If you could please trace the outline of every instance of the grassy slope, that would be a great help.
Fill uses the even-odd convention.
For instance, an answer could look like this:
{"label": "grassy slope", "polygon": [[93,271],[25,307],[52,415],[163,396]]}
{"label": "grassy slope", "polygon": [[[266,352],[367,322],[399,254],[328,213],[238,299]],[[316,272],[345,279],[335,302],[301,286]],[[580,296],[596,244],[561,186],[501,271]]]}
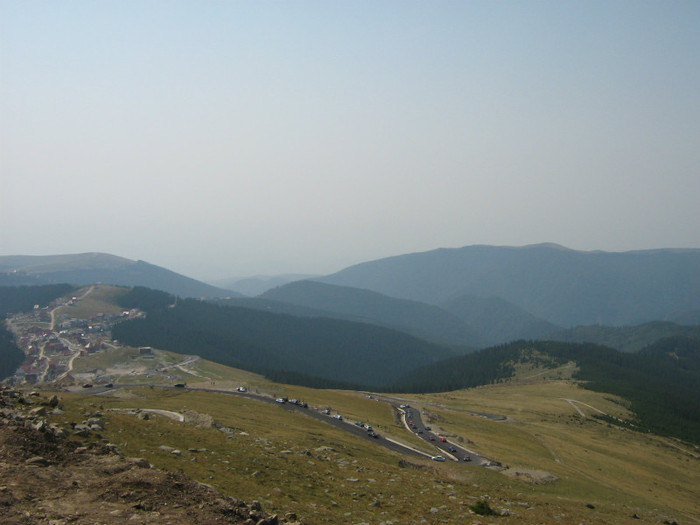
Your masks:
{"label": "grassy slope", "polygon": [[[64,306],[55,310],[56,318],[59,319],[64,316],[81,319],[88,319],[98,313],[102,313],[106,315],[113,315],[118,314],[124,310],[116,304],[116,299],[128,291],[126,288],[104,285],[95,285],[92,290],[81,300],[70,306]],[[86,293],[89,287],[84,287],[74,292],[74,296],[79,297]]]}
{"label": "grassy slope", "polygon": [[[247,500],[260,499],[268,511],[295,511],[306,523],[398,520],[402,523],[421,522],[455,522],[472,517],[466,507],[487,495],[493,507],[510,510],[512,517],[499,518],[499,523],[548,523],[560,516],[563,522],[610,523],[641,522],[630,517],[636,513],[644,522],[658,523],[666,519],[687,523],[699,517],[695,500],[700,482],[699,450],[689,450],[678,443],[601,424],[593,419],[580,417],[566,399],[573,399],[620,417],[627,413],[622,403],[602,394],[586,391],[569,381],[535,382],[531,380],[443,394],[404,396],[421,409],[436,430],[510,466],[510,470],[527,469],[550,472],[561,479],[554,484],[534,485],[505,477],[502,473],[475,467],[409,459],[419,468],[399,468],[401,457],[315,420],[270,405],[227,395],[147,389],[136,390],[137,398],[69,397],[67,414],[58,419],[80,421],[86,408],[101,406],[110,419],[104,437],[120,445],[127,455],[148,457],[157,466],[182,471],[225,492]],[[330,406],[349,417],[369,421],[384,431],[405,437],[387,406],[354,392],[315,390],[279,385],[249,374],[250,388],[302,398],[319,407]],[[156,418],[146,421],[107,410],[113,407],[137,407],[195,411],[235,430],[231,440],[218,430]],[[509,422],[496,422],[470,414],[464,410],[506,414]],[[243,379],[235,370],[230,377],[222,366],[216,384]],[[182,456],[174,456],[157,448],[163,444],[183,450]],[[187,452],[188,448],[207,448],[207,452]],[[588,416],[594,410],[578,405]],[[211,365],[202,362],[199,371]]]}
{"label": "grassy slope", "polygon": [[[228,395],[143,388],[126,398],[62,394],[67,413],[52,417],[59,422],[81,421],[86,411],[101,410],[107,417],[104,439],[118,444],[128,456],[145,456],[157,466],[186,473],[231,495],[247,500],[260,499],[267,511],[296,512],[305,523],[376,523],[393,520],[402,523],[450,523],[475,521],[467,506],[485,497],[495,509],[510,509],[511,517],[493,518],[488,523],[660,523],[665,520],[683,523],[700,523],[696,500],[700,479],[700,451],[671,440],[611,427],[579,414],[565,399],[577,400],[587,417],[594,412],[582,402],[613,416],[626,417],[625,403],[608,395],[584,390],[568,379],[574,367],[567,365],[558,369],[539,370],[523,365],[514,382],[442,394],[401,396],[420,407],[434,429],[511,467],[510,471],[529,469],[550,472],[561,479],[553,484],[535,485],[483,468],[410,459],[415,468],[400,468],[399,461],[404,458],[319,421],[266,404]],[[193,374],[178,374],[191,385],[233,387],[244,384],[254,391],[303,399],[315,406],[332,408],[350,419],[368,421],[384,433],[424,447],[398,426],[390,408],[357,392],[312,389],[272,383],[255,374],[200,360],[192,368]],[[109,408],[158,408],[207,414],[200,421],[216,421],[235,430],[232,438],[213,428],[155,417],[146,422]],[[496,422],[471,414],[475,411],[508,415],[509,422]],[[181,449],[180,457],[157,448],[164,444]],[[87,359],[98,359],[104,367],[113,363],[108,355],[97,355]],[[183,356],[162,353],[163,359],[175,362]],[[206,448],[207,452],[189,452],[188,448]]]}
{"label": "grassy slope", "polygon": [[[439,426],[450,434],[461,435],[474,442],[475,447],[511,466],[549,471],[562,480],[548,487],[547,492],[565,498],[587,497],[599,501],[611,500],[632,506],[643,505],[658,508],[671,502],[691,514],[696,504],[697,489],[700,485],[699,450],[675,442],[602,424],[589,417],[597,411],[580,403],[585,403],[614,416],[626,416],[626,410],[620,400],[582,389],[572,382],[557,381],[541,383],[491,386],[439,395],[421,396],[425,401],[450,407],[445,409],[429,408],[440,416]],[[459,410],[466,406],[478,411],[506,414],[514,421],[499,423],[468,415]],[[581,417],[565,399],[574,399],[587,417]]]}

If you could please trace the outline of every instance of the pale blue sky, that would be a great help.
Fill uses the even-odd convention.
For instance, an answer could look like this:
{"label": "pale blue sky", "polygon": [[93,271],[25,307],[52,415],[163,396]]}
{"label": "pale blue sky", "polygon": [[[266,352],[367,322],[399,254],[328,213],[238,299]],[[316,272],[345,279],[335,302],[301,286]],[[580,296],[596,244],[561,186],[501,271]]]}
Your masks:
{"label": "pale blue sky", "polygon": [[154,263],[201,279],[286,272],[329,273],[358,262],[408,252],[476,244],[519,245],[552,241],[574,249],[615,251],[669,247],[700,247],[700,1],[446,2],[383,1],[251,2],[103,1],[30,2],[0,0],[0,255],[104,252]]}

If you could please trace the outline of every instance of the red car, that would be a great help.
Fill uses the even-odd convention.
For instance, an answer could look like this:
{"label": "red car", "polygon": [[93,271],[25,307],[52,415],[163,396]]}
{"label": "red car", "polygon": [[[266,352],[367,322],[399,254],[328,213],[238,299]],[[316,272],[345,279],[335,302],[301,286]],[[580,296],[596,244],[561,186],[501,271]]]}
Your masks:
{"label": "red car", "polygon": [[445,442],[447,441],[446,438],[442,437],[440,438],[440,442]]}

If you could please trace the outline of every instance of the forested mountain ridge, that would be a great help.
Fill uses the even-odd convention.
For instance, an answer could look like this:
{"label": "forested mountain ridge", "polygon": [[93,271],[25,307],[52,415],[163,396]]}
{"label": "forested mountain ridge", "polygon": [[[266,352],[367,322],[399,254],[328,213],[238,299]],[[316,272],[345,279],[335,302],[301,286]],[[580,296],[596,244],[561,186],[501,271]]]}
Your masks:
{"label": "forested mountain ridge", "polygon": [[148,313],[146,318],[124,322],[114,327],[112,335],[123,343],[140,346],[146,345],[182,353],[195,354],[218,363],[263,373],[273,371],[290,373],[289,381],[300,375],[319,378],[339,384],[379,387],[396,379],[402,374],[416,367],[443,359],[453,354],[445,347],[430,343],[403,333],[374,325],[327,318],[298,317],[238,307],[225,307],[190,299],[176,301],[167,295],[138,288],[123,298],[121,303],[127,306],[144,306]]}
{"label": "forested mountain ridge", "polygon": [[437,306],[408,300],[389,297],[379,293],[361,289],[327,284],[309,280],[303,280],[290,283],[267,291],[258,297],[292,304],[327,312],[329,316],[339,316],[360,321],[369,322],[396,329],[430,341],[475,347],[483,346],[483,342],[475,330],[471,329],[455,315]]}
{"label": "forested mountain ridge", "polygon": [[167,291],[172,294],[184,297],[223,297],[237,295],[236,292],[215,287],[158,266],[142,261],[135,261],[105,253],[86,253],[79,254],[44,256],[0,256],[0,281],[7,285],[68,283],[78,285],[85,285],[100,283],[131,287],[140,286]]}
{"label": "forested mountain ridge", "polygon": [[521,247],[474,246],[401,255],[358,264],[317,280],[326,283],[368,289],[391,296],[439,305],[456,297],[467,294],[479,297],[499,297],[537,317],[562,327],[591,324],[626,325],[664,319],[700,309],[700,250],[653,250],[624,252],[578,251],[547,244]]}
{"label": "forested mountain ridge", "polygon": [[0,319],[4,319],[8,313],[13,313],[31,311],[35,305],[46,306],[52,301],[73,291],[75,287],[68,284],[54,284],[56,285],[23,286],[0,286]]}
{"label": "forested mountain ridge", "polygon": [[633,426],[659,434],[673,436],[700,444],[700,339],[677,336],[660,340],[636,353],[623,353],[607,347],[588,343],[568,343],[549,341],[520,341],[487,349],[433,364],[411,371],[392,385],[392,390],[412,392],[437,392],[468,388],[501,381],[512,377],[517,363],[534,362],[540,366],[553,367],[575,361],[579,369],[573,375],[585,388],[621,396],[629,401],[637,419],[631,422]]}
{"label": "forested mountain ridge", "polygon": [[280,275],[263,276],[253,276],[245,278],[241,278],[223,279],[211,282],[212,285],[234,291],[249,297],[256,297],[270,289],[296,281],[317,277],[320,275],[310,274],[278,274]]}
{"label": "forested mountain ridge", "polygon": [[469,295],[463,295],[441,303],[442,308],[462,319],[469,327],[479,335],[484,347],[510,342],[521,339],[537,339],[544,338],[549,334],[561,328],[535,316],[501,298],[493,297],[486,298]]}
{"label": "forested mountain ridge", "polygon": [[546,339],[565,342],[592,343],[607,346],[625,352],[636,352],[660,340],[670,337],[681,336],[691,338],[700,339],[700,326],[689,326],[663,321],[653,321],[634,326],[621,326],[617,327],[596,325],[590,326],[579,326],[565,330],[557,331],[549,334]]}

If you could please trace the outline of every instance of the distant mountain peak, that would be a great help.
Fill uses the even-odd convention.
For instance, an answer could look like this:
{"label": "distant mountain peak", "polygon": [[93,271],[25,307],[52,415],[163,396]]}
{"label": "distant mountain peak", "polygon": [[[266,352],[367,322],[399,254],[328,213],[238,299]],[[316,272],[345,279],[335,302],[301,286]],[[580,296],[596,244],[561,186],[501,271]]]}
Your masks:
{"label": "distant mountain peak", "polygon": [[[0,271],[7,276],[12,272],[16,273],[15,284],[27,284],[27,277],[33,279],[32,284],[70,283],[79,285],[101,283],[123,286],[142,286],[159,290],[183,297],[223,297],[235,295],[235,292],[218,288],[141,260],[135,261],[110,254],[95,252],[88,252],[79,254],[36,256],[0,256]],[[14,284],[8,277],[9,284]]]}
{"label": "distant mountain peak", "polygon": [[325,283],[372,290],[389,296],[439,305],[462,295],[482,297],[499,297],[542,320],[564,327],[594,324],[637,324],[656,319],[664,319],[679,312],[690,312],[700,309],[700,249],[670,249],[618,252],[572,250],[553,243],[544,243],[519,247],[476,245],[450,249],[442,249],[391,257],[358,264],[319,279]]}

